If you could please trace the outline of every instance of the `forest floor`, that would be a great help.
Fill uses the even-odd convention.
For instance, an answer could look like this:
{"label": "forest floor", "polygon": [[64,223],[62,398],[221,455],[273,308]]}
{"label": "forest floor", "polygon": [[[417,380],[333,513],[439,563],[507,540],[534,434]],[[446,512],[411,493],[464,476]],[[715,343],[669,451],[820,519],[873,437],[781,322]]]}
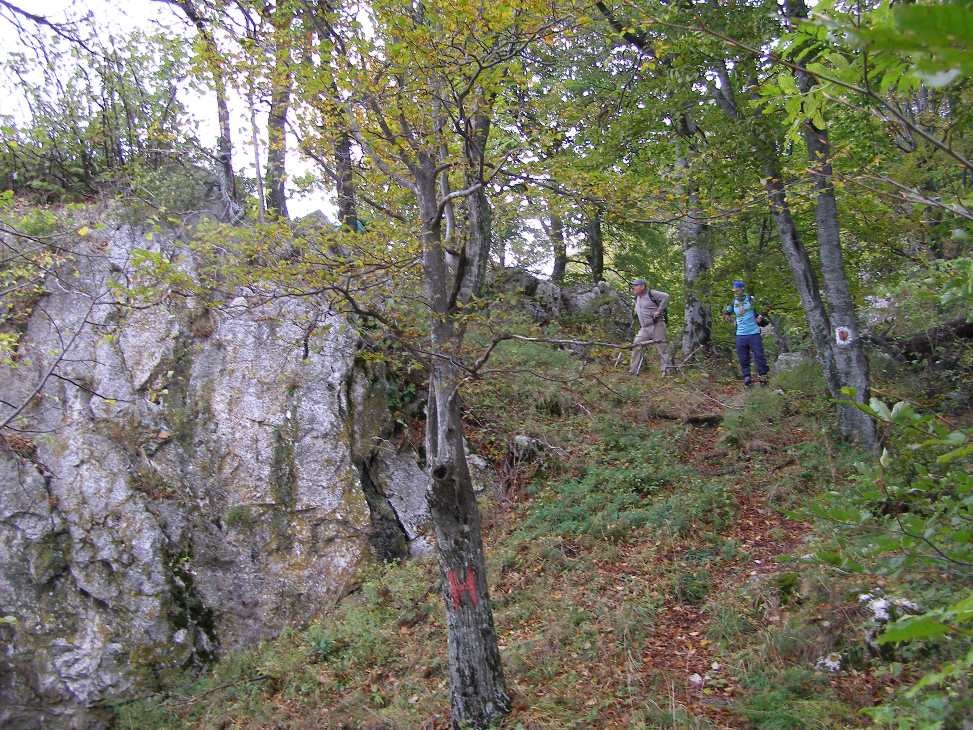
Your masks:
{"label": "forest floor", "polygon": [[[654,370],[634,379],[606,361],[580,363],[565,352],[518,344],[496,358],[534,373],[474,383],[467,396],[466,419],[471,446],[498,469],[499,485],[480,499],[492,604],[513,709],[503,728],[836,728],[868,725],[859,709],[881,702],[897,683],[915,678],[908,669],[893,672],[869,653],[865,640],[868,624],[858,594],[889,585],[878,576],[841,574],[811,557],[828,532],[805,509],[816,494],[851,479],[854,461],[873,458],[841,444],[832,433],[833,412],[811,367],[775,378],[769,387],[746,390],[729,375],[718,378],[703,366],[664,380]],[[146,700],[118,706],[118,728],[448,728],[445,634],[435,560],[367,567],[355,589],[340,605],[271,643],[226,657],[207,674]],[[534,460],[512,463],[506,447],[515,433],[529,434],[547,446]],[[822,671],[817,663],[829,654],[842,656],[841,672]]]}

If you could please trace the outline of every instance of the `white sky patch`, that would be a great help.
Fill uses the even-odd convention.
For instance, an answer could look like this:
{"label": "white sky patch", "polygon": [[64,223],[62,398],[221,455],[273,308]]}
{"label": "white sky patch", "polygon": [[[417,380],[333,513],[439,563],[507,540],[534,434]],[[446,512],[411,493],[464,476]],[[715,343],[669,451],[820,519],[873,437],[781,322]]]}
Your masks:
{"label": "white sky patch", "polygon": [[[19,6],[28,12],[41,15],[54,22],[67,22],[91,15],[97,35],[103,39],[113,35],[123,37],[135,31],[148,33],[165,32],[185,37],[187,44],[191,42],[195,32],[173,6],[160,2],[142,2],[122,3],[105,0],[21,0]],[[192,126],[201,144],[214,149],[219,135],[215,93],[202,94],[191,88],[192,84],[182,84],[178,96],[192,119]],[[228,101],[230,107],[234,154],[233,159],[234,169],[246,176],[255,177],[254,153],[249,115],[245,100],[231,88]],[[288,208],[292,217],[300,217],[319,209],[335,221],[337,209],[330,192],[316,187],[304,195],[293,189],[288,189]],[[28,109],[15,79],[0,79],[4,102],[1,113],[13,116],[16,121],[23,122],[28,118]],[[287,166],[289,178],[295,179],[317,171],[313,162],[298,153],[296,141],[289,132],[287,138]],[[25,51],[15,27],[0,18],[0,61],[5,61],[11,54]],[[258,100],[258,140],[261,168],[266,166],[266,131],[267,103]],[[24,26],[32,31],[33,25],[24,19]],[[240,80],[229,79],[230,86],[235,87]],[[293,109],[288,118],[294,120]]]}
{"label": "white sky patch", "polygon": [[[177,8],[162,2],[145,0],[139,2],[123,3],[103,0],[20,0],[18,5],[28,12],[42,15],[53,22],[66,22],[90,16],[97,35],[103,40],[112,35],[122,38],[137,30],[149,34],[162,32],[184,38],[187,45],[193,41],[196,32]],[[321,210],[332,221],[337,219],[337,206],[331,184],[314,163],[299,152],[296,137],[287,130],[287,170],[290,181],[311,175],[317,182],[306,192],[296,190],[293,185],[288,185],[288,207],[291,217],[296,218]],[[246,100],[237,87],[246,86],[245,78],[229,78],[228,103],[230,107],[234,170],[248,177],[255,177],[254,151],[249,111]],[[179,97],[191,119],[191,126],[201,144],[214,152],[219,134],[215,92],[204,90],[208,85],[194,83],[179,84]],[[553,258],[547,236],[539,220],[527,218],[521,230],[523,243],[508,247],[508,264],[525,265],[536,274],[551,275]],[[15,79],[0,79],[0,92],[6,96],[0,114],[12,115],[19,123],[28,120],[29,114],[22,94]],[[13,26],[0,18],[0,62],[6,61],[10,54],[26,50]],[[261,170],[266,168],[266,124],[269,101],[257,100],[258,145]],[[584,247],[584,234],[570,229],[565,231],[570,256],[575,256]],[[367,31],[372,25],[365,6],[360,6],[356,17]],[[298,114],[291,108],[288,118],[289,126],[298,123]],[[570,141],[577,136],[578,130],[572,126],[565,134]],[[229,42],[216,37],[219,47],[229,49]],[[537,158],[533,153],[525,152],[523,158],[529,162]],[[25,20],[25,26],[32,31],[34,27]],[[88,33],[88,27],[82,26],[82,33]]]}

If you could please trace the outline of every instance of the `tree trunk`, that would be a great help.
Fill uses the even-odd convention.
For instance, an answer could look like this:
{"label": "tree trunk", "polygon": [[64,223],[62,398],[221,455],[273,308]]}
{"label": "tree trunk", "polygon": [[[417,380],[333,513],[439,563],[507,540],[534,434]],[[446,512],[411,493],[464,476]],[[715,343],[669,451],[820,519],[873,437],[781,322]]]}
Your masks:
{"label": "tree trunk", "polygon": [[455,374],[451,365],[444,358],[435,358],[429,385],[426,446],[428,467],[431,478],[428,500],[436,537],[446,613],[452,727],[486,728],[509,712],[510,700],[506,690],[486,580],[486,571],[479,514],[464,452],[462,423]]}
{"label": "tree trunk", "polygon": [[[684,324],[682,342],[683,357],[688,357],[699,348],[708,349],[711,343],[712,310],[705,302],[705,276],[712,267],[713,257],[710,245],[710,234],[709,227],[703,220],[698,207],[698,198],[695,192],[691,191],[687,194],[688,211],[677,227],[677,235],[683,250],[685,300],[684,305]],[[683,167],[688,163],[682,161]]]}
{"label": "tree trunk", "polygon": [[602,234],[602,212],[599,208],[589,221],[587,233],[588,251],[587,255],[591,271],[591,280],[596,283],[604,280],[604,252]]}
{"label": "tree trunk", "polygon": [[232,161],[232,144],[229,107],[227,102],[225,81],[221,74],[217,77],[214,70],[214,82],[216,89],[218,116],[220,134],[217,145],[221,192],[226,208],[223,218],[229,222],[234,222],[242,211],[239,201],[239,196]]}
{"label": "tree trunk", "polygon": [[[855,400],[862,404],[869,401],[869,367],[843,262],[837,204],[834,187],[828,133],[808,120],[802,127],[811,166],[810,172],[817,194],[815,216],[821,266],[831,323],[836,333],[839,327],[846,328],[848,335],[844,345],[835,340],[834,357],[841,384],[855,389]],[[871,449],[877,448],[878,440],[874,422],[867,414],[851,406],[841,406],[839,410],[839,423],[843,435]],[[807,17],[807,9],[803,0],[784,0],[784,10],[786,19]],[[797,71],[796,76],[801,93],[807,93],[815,84],[814,79],[804,71]]]}
{"label": "tree trunk", "polygon": [[353,231],[359,231],[359,223],[355,193],[351,154],[351,136],[346,130],[341,130],[335,138],[335,157],[336,187],[339,222]]}
{"label": "tree trunk", "polygon": [[169,0],[179,7],[194,26],[203,42],[205,57],[205,65],[213,79],[217,106],[219,133],[217,147],[220,181],[220,188],[226,207],[223,217],[225,221],[234,221],[241,211],[232,163],[232,139],[225,76],[223,72],[222,59],[214,38],[204,19],[190,0]]}
{"label": "tree trunk", "polygon": [[479,294],[486,276],[492,232],[492,209],[485,189],[483,164],[486,145],[491,126],[489,116],[477,114],[469,121],[464,146],[464,154],[466,158],[466,168],[465,183],[468,189],[478,185],[466,198],[468,236],[462,261],[462,269],[459,273],[459,302],[464,304]]}
{"label": "tree trunk", "polygon": [[772,333],[774,337],[778,354],[788,353],[791,351],[789,342],[783,324],[783,319],[777,315],[769,315],[771,325]]}
{"label": "tree trunk", "polygon": [[551,281],[559,286],[563,284],[568,260],[566,243],[565,240],[563,220],[559,214],[551,212],[549,234],[552,246],[553,260],[553,267],[551,277]]}
{"label": "tree trunk", "polygon": [[470,261],[471,272],[465,282],[452,282],[443,244],[434,162],[430,161],[416,176],[416,191],[419,204],[423,247],[423,266],[428,300],[433,313],[426,433],[426,460],[430,480],[427,495],[436,538],[446,616],[452,727],[486,728],[507,714],[510,709],[489,598],[479,515],[466,459],[458,387],[458,372],[449,356],[459,352],[463,329],[457,326],[454,290],[475,293],[477,261]]}
{"label": "tree trunk", "polygon": [[773,150],[765,148],[762,152],[764,157],[762,168],[772,216],[776,225],[781,246],[792,272],[795,284],[801,300],[807,322],[829,392],[835,398],[841,397],[841,384],[831,343],[831,324],[823,304],[815,275],[790,210],[780,168]]}
{"label": "tree trunk", "polygon": [[[486,276],[487,266],[489,259],[490,242],[492,226],[492,209],[485,191],[482,187],[469,195],[466,200],[468,235],[465,254],[463,259],[464,265],[460,287],[459,301],[466,302],[479,294]],[[467,176],[467,185],[475,185],[479,176]]]}
{"label": "tree trunk", "polygon": [[291,15],[286,6],[282,5],[275,10],[272,20],[274,27],[274,65],[270,73],[271,91],[271,103],[268,118],[268,145],[266,169],[267,181],[267,209],[270,214],[284,218],[288,216],[285,186],[286,182],[286,119],[290,102],[292,82],[291,55]]}
{"label": "tree trunk", "polygon": [[[805,136],[812,165],[811,173],[818,193],[816,208],[816,222],[822,272],[832,327],[837,333],[839,327],[847,328],[849,335],[846,344],[834,344],[835,362],[842,385],[855,389],[855,400],[862,404],[869,401],[869,367],[843,263],[837,205],[833,186],[829,144],[827,133],[806,123]],[[839,420],[843,435],[854,440],[871,449],[877,448],[878,440],[874,422],[867,414],[851,406],[841,406]]]}
{"label": "tree trunk", "polygon": [[[713,257],[709,242],[709,227],[697,217],[698,211],[694,209],[688,215],[678,226],[678,236],[683,248],[685,298],[684,309],[684,325],[682,341],[682,351],[686,358],[699,348],[708,349],[711,343],[712,310],[704,301],[706,275],[712,267]],[[691,200],[695,199],[695,195],[690,195]]]}
{"label": "tree trunk", "polygon": [[[684,305],[684,324],[682,342],[683,355],[687,358],[698,349],[709,349],[711,342],[712,312],[710,307],[706,305],[705,276],[711,268],[713,263],[709,228],[700,209],[697,189],[691,180],[687,180],[682,192],[686,200],[686,214],[677,227],[677,235],[683,250],[685,300]],[[686,155],[677,160],[676,167],[685,174],[689,169],[689,155],[696,152],[695,139],[697,128],[689,113],[682,113],[680,117],[677,132],[687,150]]]}
{"label": "tree trunk", "polygon": [[266,198],[263,177],[261,172],[259,139],[253,95],[253,81],[250,79],[250,84],[246,94],[249,112],[251,132],[251,140],[253,148],[253,157],[254,161],[258,203],[258,222],[263,223],[266,216]]}

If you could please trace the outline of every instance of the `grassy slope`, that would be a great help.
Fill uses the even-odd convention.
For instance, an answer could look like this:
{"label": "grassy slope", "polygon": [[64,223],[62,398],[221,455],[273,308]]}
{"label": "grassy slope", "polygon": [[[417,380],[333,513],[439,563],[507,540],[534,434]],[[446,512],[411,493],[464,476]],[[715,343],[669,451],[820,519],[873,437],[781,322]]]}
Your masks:
{"label": "grassy slope", "polygon": [[[830,431],[831,413],[810,370],[786,376],[769,389],[743,394],[734,381],[715,379],[699,368],[664,382],[652,371],[633,381],[612,365],[613,355],[583,365],[565,353],[523,343],[508,343],[493,365],[504,372],[470,387],[467,420],[474,448],[501,468],[503,492],[482,500],[492,596],[507,678],[516,703],[505,728],[617,727],[848,727],[864,724],[856,709],[882,700],[898,680],[863,649],[864,620],[855,597],[881,579],[845,576],[801,561],[812,549],[815,526],[787,516],[817,491],[843,483],[857,454],[836,444]],[[119,728],[448,727],[444,631],[437,570],[431,561],[372,567],[357,590],[333,611],[271,643],[225,658],[206,676],[163,695],[119,707]],[[550,445],[540,463],[504,464],[505,447],[512,433],[530,433]],[[850,669],[836,676],[814,671],[816,659],[839,650],[851,659]],[[693,416],[724,416],[720,426],[686,423]]]}

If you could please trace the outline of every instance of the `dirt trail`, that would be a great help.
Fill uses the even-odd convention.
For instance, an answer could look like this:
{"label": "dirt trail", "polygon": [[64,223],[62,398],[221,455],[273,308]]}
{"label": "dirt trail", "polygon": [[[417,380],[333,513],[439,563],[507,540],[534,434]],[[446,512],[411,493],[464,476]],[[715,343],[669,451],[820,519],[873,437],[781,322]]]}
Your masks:
{"label": "dirt trail", "polygon": [[[644,646],[642,675],[646,685],[664,691],[673,706],[681,706],[690,714],[707,720],[719,728],[744,728],[750,725],[730,709],[733,698],[740,693],[740,688],[718,661],[713,643],[707,636],[711,618],[699,606],[669,602],[654,616],[652,634]],[[809,525],[788,519],[768,505],[766,490],[756,483],[748,462],[734,458],[731,467],[739,472],[731,487],[737,511],[732,521],[720,534],[723,539],[736,541],[739,557],[718,562],[709,569],[710,594],[760,581],[760,577],[782,572],[784,568],[778,559],[798,548],[809,531]],[[680,459],[704,476],[726,475],[729,463],[727,451],[719,442],[719,429],[709,426],[697,426],[687,422],[687,432],[680,445]],[[704,404],[708,413],[723,413],[726,407],[740,408],[746,394],[728,386],[712,396],[703,394],[694,400]],[[768,623],[779,619],[776,615],[768,614]],[[679,560],[680,554],[667,556],[672,561]]]}

